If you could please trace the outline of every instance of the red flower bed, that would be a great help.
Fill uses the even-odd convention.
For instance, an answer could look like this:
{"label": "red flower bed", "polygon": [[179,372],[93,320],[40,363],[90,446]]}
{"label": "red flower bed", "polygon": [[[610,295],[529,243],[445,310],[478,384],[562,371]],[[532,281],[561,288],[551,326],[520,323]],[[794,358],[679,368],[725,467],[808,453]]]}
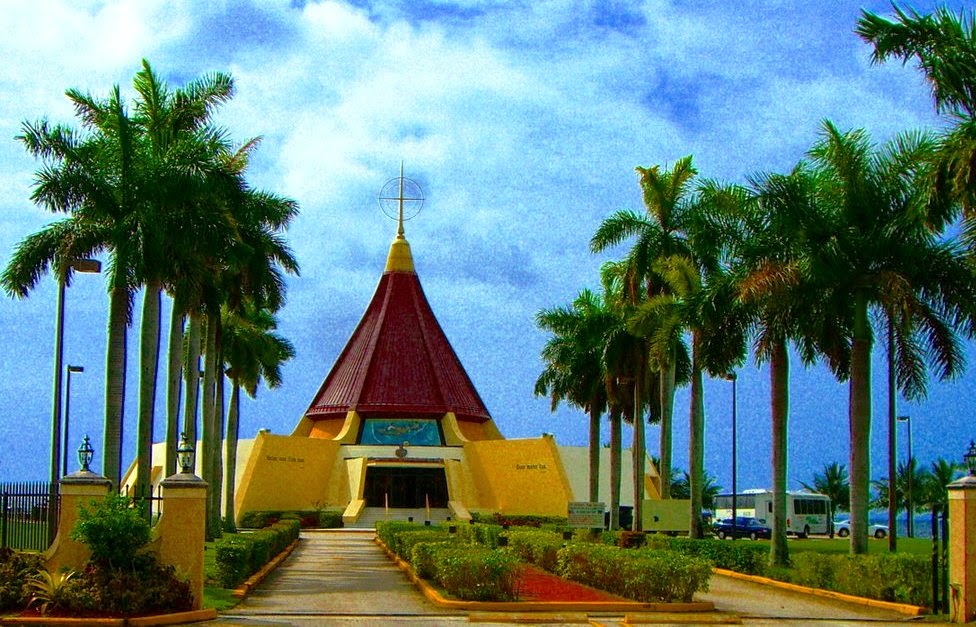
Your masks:
{"label": "red flower bed", "polygon": [[574,582],[569,581],[530,565],[526,565],[521,573],[519,592],[519,600],[524,601],[563,602],[567,601],[580,602],[607,602],[626,601],[627,599]]}

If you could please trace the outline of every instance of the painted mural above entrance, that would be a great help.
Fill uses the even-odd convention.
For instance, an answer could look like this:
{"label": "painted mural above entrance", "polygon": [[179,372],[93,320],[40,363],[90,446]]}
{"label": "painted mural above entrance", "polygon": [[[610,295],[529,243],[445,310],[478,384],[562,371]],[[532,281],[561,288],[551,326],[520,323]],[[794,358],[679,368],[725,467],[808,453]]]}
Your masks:
{"label": "painted mural above entrance", "polygon": [[443,446],[443,441],[438,419],[370,418],[363,420],[362,431],[359,440],[359,444],[368,445],[390,445],[397,446],[401,445],[418,446]]}

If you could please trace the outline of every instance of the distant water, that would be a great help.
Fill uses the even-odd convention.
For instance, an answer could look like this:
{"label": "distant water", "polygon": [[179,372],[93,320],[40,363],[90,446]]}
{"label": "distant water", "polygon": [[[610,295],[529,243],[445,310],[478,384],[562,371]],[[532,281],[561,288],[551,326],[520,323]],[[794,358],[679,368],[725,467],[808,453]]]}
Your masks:
{"label": "distant water", "polygon": [[[919,538],[932,538],[931,517],[931,511],[924,512],[916,512],[914,519],[914,537]],[[869,524],[879,524],[888,526],[888,514],[887,510],[871,510],[869,513]],[[907,517],[905,511],[900,511],[897,520],[897,524],[896,533],[898,538],[903,538],[907,537]]]}

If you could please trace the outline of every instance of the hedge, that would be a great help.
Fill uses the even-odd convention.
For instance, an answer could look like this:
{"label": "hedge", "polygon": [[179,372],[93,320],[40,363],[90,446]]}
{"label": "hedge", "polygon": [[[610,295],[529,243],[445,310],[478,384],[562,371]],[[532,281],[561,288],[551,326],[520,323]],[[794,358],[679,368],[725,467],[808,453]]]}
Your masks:
{"label": "hedge", "polygon": [[769,547],[768,543],[742,542],[730,542],[714,539],[693,539],[682,537],[669,537],[655,534],[647,536],[647,547],[655,549],[668,549],[682,554],[706,559],[715,567],[753,575],[766,575],[769,559]]}
{"label": "hedge", "polygon": [[565,543],[561,536],[555,532],[536,529],[519,528],[509,530],[503,533],[508,539],[509,550],[521,559],[550,572],[555,572],[557,568],[558,552]]}
{"label": "hedge", "polygon": [[226,588],[235,588],[252,574],[256,572],[299,537],[300,525],[299,520],[282,520],[268,528],[249,533],[227,534],[215,543],[215,556],[216,578],[220,586]]}
{"label": "hedge", "polygon": [[839,555],[806,551],[794,553],[791,557],[792,568],[785,570],[779,569],[772,574],[777,578],[801,585],[836,591],[857,596],[921,606],[931,606],[931,559],[925,556],[902,553],[887,553],[872,555]]}
{"label": "hedge", "polygon": [[517,600],[518,586],[522,562],[508,551],[468,545],[458,546],[444,543],[430,546],[432,567],[434,578],[448,593],[462,600],[491,601]]}
{"label": "hedge", "polygon": [[270,510],[266,511],[250,511],[242,513],[239,519],[239,527],[247,529],[262,529],[284,519],[295,519],[299,520],[302,528],[339,528],[343,527],[342,516],[342,511],[338,510]]}
{"label": "hedge", "polygon": [[712,565],[704,559],[680,554],[672,551],[644,549],[630,550],[605,545],[580,543],[568,545],[559,551],[558,562],[558,574],[568,579],[642,602],[691,602],[696,591],[707,591]]}

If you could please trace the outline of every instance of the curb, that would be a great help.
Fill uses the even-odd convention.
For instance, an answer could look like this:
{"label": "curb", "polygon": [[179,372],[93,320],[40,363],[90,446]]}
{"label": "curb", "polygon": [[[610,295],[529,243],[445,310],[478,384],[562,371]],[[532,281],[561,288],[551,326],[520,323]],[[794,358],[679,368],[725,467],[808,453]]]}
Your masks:
{"label": "curb", "polygon": [[[669,603],[642,603],[634,601],[606,602],[595,601],[583,602],[508,602],[464,601],[444,598],[435,588],[418,576],[409,564],[392,553],[386,545],[377,537],[374,541],[420,590],[429,601],[444,608],[486,613],[494,613],[498,612],[513,613],[552,612],[556,613],[569,612],[600,612],[627,613],[632,612],[665,613],[684,613],[711,612],[715,610],[713,602]],[[531,621],[527,619],[520,622],[537,622],[538,614]]]}
{"label": "curb", "polygon": [[250,590],[259,584],[282,562],[289,556],[301,541],[297,539],[289,545],[267,563],[232,592],[232,597],[239,599],[244,599],[249,594]]}
{"label": "curb", "polygon": [[919,616],[927,613],[927,608],[911,605],[856,596],[834,591],[808,587],[780,581],[766,577],[745,574],[725,569],[713,568],[713,573],[737,579],[802,593],[834,599],[877,608],[890,610],[910,616]]}
{"label": "curb", "polygon": [[216,619],[218,614],[216,610],[212,608],[175,613],[126,618],[106,618],[102,619],[88,618],[53,617],[0,617],[0,624],[7,625],[37,625],[74,627],[72,626],[117,627],[133,626],[144,627],[190,623]]}

